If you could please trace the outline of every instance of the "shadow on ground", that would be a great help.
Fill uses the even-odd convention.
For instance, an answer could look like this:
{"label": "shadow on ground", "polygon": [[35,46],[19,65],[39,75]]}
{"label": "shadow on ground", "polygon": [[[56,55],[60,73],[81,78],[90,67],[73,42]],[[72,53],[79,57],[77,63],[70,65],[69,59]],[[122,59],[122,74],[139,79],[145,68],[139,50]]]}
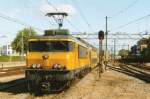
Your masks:
{"label": "shadow on ground", "polygon": [[[24,93],[28,93],[26,81],[25,83],[24,79],[19,79],[17,80],[16,80],[4,83],[0,83],[0,92],[5,92],[15,94]],[[15,85],[14,87],[14,83],[18,83]]]}
{"label": "shadow on ground", "polygon": [[[23,94],[21,93],[26,94],[30,94],[34,96],[41,96],[51,94],[58,94],[64,91],[67,91],[67,89],[60,91],[53,91],[41,93],[36,93],[28,90],[27,81],[24,79],[17,79],[19,80],[15,80],[10,82],[4,83],[0,83],[0,92],[3,93],[11,93],[12,95]],[[13,84],[16,83],[17,82],[19,83],[14,86]],[[9,86],[10,87],[5,87],[5,86]]]}

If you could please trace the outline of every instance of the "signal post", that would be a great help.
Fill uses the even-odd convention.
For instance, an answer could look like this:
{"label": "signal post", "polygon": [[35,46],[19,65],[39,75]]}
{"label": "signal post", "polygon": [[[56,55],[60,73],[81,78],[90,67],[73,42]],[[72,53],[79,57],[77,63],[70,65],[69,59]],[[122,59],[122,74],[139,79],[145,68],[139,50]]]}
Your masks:
{"label": "signal post", "polygon": [[102,47],[104,36],[104,32],[103,31],[99,31],[98,33],[99,45],[99,57],[98,70],[99,79],[101,76],[101,74],[103,71],[102,65],[103,66],[102,62],[103,58],[102,60],[103,56],[103,52]]}

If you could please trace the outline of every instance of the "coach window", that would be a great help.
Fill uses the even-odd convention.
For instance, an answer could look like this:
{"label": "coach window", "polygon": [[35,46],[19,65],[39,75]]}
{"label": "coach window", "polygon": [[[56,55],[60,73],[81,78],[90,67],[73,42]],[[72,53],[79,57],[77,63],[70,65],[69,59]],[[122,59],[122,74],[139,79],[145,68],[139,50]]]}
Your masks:
{"label": "coach window", "polygon": [[86,58],[87,56],[87,49],[86,48],[79,45],[78,50],[78,52],[79,56],[77,57],[82,58]]}

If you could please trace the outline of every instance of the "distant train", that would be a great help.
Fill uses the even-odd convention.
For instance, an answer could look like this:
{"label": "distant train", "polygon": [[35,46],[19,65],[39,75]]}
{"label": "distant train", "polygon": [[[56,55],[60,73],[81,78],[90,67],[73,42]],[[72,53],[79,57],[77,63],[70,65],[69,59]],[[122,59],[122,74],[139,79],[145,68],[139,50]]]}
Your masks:
{"label": "distant train", "polygon": [[42,91],[61,90],[62,88],[69,87],[72,80],[73,80],[78,77],[83,75],[88,72],[93,68],[97,66],[98,62],[98,53],[97,49],[90,45],[90,44],[79,38],[76,38],[70,35],[68,30],[62,29],[57,29],[55,30],[46,30],[44,35],[43,36],[39,36],[31,37],[28,42],[29,48],[27,55],[26,64],[27,62],[27,68],[25,74],[26,74],[26,78],[28,81],[28,88],[32,91]]}

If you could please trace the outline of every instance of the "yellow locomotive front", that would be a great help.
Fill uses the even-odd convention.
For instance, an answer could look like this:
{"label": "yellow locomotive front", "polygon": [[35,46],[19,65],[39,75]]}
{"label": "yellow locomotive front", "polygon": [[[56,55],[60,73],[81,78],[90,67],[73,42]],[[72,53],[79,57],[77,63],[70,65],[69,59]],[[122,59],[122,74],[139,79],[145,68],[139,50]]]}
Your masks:
{"label": "yellow locomotive front", "polygon": [[58,39],[59,40],[52,38],[47,39],[41,38],[39,39],[30,39],[29,42],[29,53],[27,55],[27,64],[28,68],[37,69],[49,69],[66,70],[71,70],[73,66],[72,66],[74,61],[73,56],[74,56],[73,49],[74,51],[74,46],[73,42],[72,42],[67,39],[62,39],[64,40]]}

